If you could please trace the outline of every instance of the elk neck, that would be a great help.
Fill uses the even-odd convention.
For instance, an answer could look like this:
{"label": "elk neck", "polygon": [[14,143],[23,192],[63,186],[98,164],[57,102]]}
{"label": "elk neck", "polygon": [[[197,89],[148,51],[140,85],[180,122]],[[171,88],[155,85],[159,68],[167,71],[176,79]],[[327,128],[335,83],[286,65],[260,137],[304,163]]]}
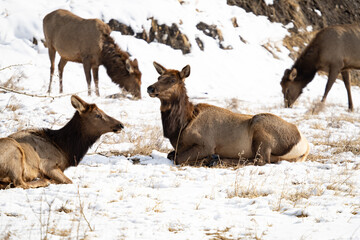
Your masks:
{"label": "elk neck", "polygon": [[301,82],[302,87],[304,87],[313,80],[314,77],[318,69],[316,68],[318,55],[318,50],[315,48],[310,44],[299,57],[295,62],[293,67],[297,69],[298,73],[297,73]]}
{"label": "elk neck", "polygon": [[195,112],[195,108],[193,104],[189,100],[184,87],[181,92],[175,96],[174,96],[169,100],[161,100],[161,113],[163,129],[164,136],[169,139],[172,145],[175,146],[178,139],[180,133],[187,125],[190,121],[194,119],[196,115]]}
{"label": "elk neck", "polygon": [[[129,58],[129,55],[125,52],[120,50],[120,48],[119,48],[111,37],[107,35],[104,35],[103,48],[102,47],[101,58],[101,63],[103,64],[106,69],[107,73],[114,83],[115,83],[119,85],[121,84],[123,79],[124,79],[130,76],[127,70],[125,65],[125,61]],[[117,58],[120,58],[123,64],[118,64]]]}
{"label": "elk neck", "polygon": [[95,142],[101,135],[96,133],[96,135],[87,133],[84,129],[82,121],[80,114],[76,111],[72,119],[62,128],[58,130],[45,129],[43,130],[47,138],[56,146],[62,150],[67,158],[69,166],[77,166],[84,156],[88,150]]}

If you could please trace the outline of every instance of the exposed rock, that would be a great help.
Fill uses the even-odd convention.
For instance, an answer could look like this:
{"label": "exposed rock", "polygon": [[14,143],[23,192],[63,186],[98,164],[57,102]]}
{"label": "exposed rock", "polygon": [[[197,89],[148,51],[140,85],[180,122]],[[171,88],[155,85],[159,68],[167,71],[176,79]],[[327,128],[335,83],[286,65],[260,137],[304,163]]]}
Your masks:
{"label": "exposed rock", "polygon": [[[224,39],[221,30],[216,26],[218,25],[209,25],[203,22],[201,22],[196,25],[197,29],[201,31],[206,35],[211,37],[216,40],[217,40],[218,43],[220,48],[226,50],[232,49],[232,46],[224,46],[223,43]],[[200,38],[199,40],[201,41]],[[202,45],[204,48],[203,44]],[[199,46],[200,47],[201,50],[201,47]],[[199,42],[198,44],[199,45]]]}
{"label": "exposed rock", "polygon": [[186,35],[181,33],[178,27],[174,22],[170,27],[164,24],[160,25],[158,24],[157,20],[153,19],[152,18],[152,22],[149,35],[149,41],[151,42],[155,40],[160,43],[162,43],[170,46],[175,49],[179,49],[182,50],[183,54],[190,53],[191,47],[191,45]]}
{"label": "exposed rock", "polygon": [[205,35],[209,36],[219,41],[223,41],[223,37],[221,32],[217,27],[216,25],[209,25],[203,22],[201,22],[196,25],[197,29],[202,31]]}
{"label": "exposed rock", "polygon": [[177,25],[174,22],[170,27],[164,24],[159,25],[156,19],[151,19],[152,23],[149,33],[144,30],[140,32],[135,33],[131,27],[124,24],[114,19],[111,19],[108,24],[113,31],[118,31],[125,35],[130,35],[134,36],[139,39],[142,39],[149,43],[155,41],[168,45],[175,49],[179,49],[184,53],[182,54],[190,53],[191,48],[191,44],[188,40],[187,36],[181,33]]}
{"label": "exposed rock", "polygon": [[119,22],[120,21],[114,20],[116,19],[111,19],[108,24],[113,31],[118,31],[122,33],[124,35],[131,35],[133,36],[135,34],[132,28],[131,27]]}
{"label": "exposed rock", "polygon": [[198,46],[199,46],[200,50],[204,51],[204,44],[200,38],[199,37],[195,37],[197,38],[195,39]]}

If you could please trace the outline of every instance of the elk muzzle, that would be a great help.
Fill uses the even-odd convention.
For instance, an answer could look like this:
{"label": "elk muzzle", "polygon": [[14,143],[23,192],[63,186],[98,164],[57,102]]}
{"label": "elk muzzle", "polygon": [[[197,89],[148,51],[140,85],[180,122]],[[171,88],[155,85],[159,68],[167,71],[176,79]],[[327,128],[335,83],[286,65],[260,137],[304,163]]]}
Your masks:
{"label": "elk muzzle", "polygon": [[291,105],[290,105],[288,100],[285,99],[284,102],[285,108],[291,108]]}
{"label": "elk muzzle", "polygon": [[124,130],[124,126],[120,121],[120,123],[115,125],[113,128],[113,132],[116,133],[120,132],[123,128]]}
{"label": "elk muzzle", "polygon": [[148,86],[147,91],[150,97],[156,97],[158,94],[155,93],[155,87],[154,89],[153,85],[149,86],[149,88]]}

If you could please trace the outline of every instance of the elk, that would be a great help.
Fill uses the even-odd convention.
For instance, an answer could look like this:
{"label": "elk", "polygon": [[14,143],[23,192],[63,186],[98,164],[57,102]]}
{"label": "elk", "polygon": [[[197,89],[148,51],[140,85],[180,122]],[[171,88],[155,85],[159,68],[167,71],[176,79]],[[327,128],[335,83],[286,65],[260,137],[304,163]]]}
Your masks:
{"label": "elk", "polygon": [[252,116],[243,114],[237,114],[225,109],[204,103],[200,103],[195,105],[190,102],[187,95],[185,85],[185,80],[190,74],[190,65],[185,66],[181,71],[167,69],[154,61],[154,66],[156,70],[160,75],[157,82],[147,88],[148,96],[159,98],[161,103],[160,109],[164,136],[169,139],[175,151],[169,153],[168,158],[174,160],[176,164],[182,164],[197,165],[202,162],[207,163],[211,162],[215,155],[218,161],[219,158],[228,163],[238,163],[240,158],[253,159],[258,159],[258,164],[261,165],[267,163],[276,162],[280,160],[297,161],[304,161],[309,152],[309,145],[306,139],[299,131],[296,126],[270,113],[263,113]]}
{"label": "elk", "polygon": [[0,175],[1,187],[4,188],[12,183],[15,187],[26,188],[46,187],[49,183],[64,184],[71,184],[72,182],[69,178],[64,175],[63,171],[71,166],[77,166],[93,143],[103,134],[109,132],[118,132],[124,128],[123,124],[119,121],[107,115],[94,104],[88,104],[79,97],[74,94],[71,98],[71,104],[77,110],[72,118],[65,126],[58,130],[44,129],[31,129],[19,131],[4,138],[0,138]]}
{"label": "elk", "polygon": [[324,71],[328,73],[328,78],[324,93],[321,102],[325,103],[327,95],[340,72],[344,82],[348,97],[348,107],[349,111],[353,111],[353,105],[351,93],[351,86],[349,70],[352,69],[360,69],[360,25],[354,24],[350,24],[348,25],[338,25],[325,28],[318,32],[313,39],[304,50],[295,62],[291,69],[286,69],[281,81],[282,92],[284,96],[285,107],[291,107],[300,95],[303,89],[308,83],[312,81],[315,75],[319,71]]}
{"label": "elk", "polygon": [[141,87],[141,73],[139,69],[137,59],[131,61],[128,53],[121,50],[110,35],[111,31],[109,26],[99,19],[84,19],[66,10],[60,9],[52,12],[46,15],[43,20],[43,29],[45,37],[45,43],[47,47],[51,65],[50,70],[50,79],[48,93],[50,93],[52,81],[54,73],[54,64],[56,52],[58,52],[61,58],[58,65],[60,89],[60,93],[64,92],[62,81],[64,67],[68,61],[82,63],[84,70],[88,87],[88,95],[91,95],[91,70],[92,70],[95,87],[96,95],[99,96],[98,80],[99,80],[98,74],[99,66],[104,65],[108,75],[112,81],[130,93],[136,98],[141,98],[140,85]]}

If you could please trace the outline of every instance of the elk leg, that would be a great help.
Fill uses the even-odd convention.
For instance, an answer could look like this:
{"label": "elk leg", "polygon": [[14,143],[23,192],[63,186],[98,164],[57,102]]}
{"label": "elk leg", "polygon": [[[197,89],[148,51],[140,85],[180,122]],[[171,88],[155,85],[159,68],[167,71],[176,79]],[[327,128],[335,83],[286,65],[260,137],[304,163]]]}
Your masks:
{"label": "elk leg", "polygon": [[56,52],[54,48],[53,47],[49,46],[48,51],[50,62],[51,63],[50,70],[50,80],[49,85],[48,92],[49,94],[51,90],[51,86],[54,72],[54,64]]}
{"label": "elk leg", "polygon": [[39,179],[33,181],[27,182],[28,186],[32,188],[45,187],[49,185],[50,183],[51,182],[47,179],[43,178]]}
{"label": "elk leg", "polygon": [[353,105],[351,93],[351,85],[350,72],[348,71],[342,71],[341,73],[342,75],[346,90],[347,90],[348,98],[348,105],[349,111],[353,111]]}
{"label": "elk leg", "polygon": [[330,65],[329,76],[328,74],[328,79],[325,90],[323,97],[321,101],[321,102],[325,103],[327,96],[337,77],[340,71],[338,70],[342,68],[331,66]]}
{"label": "elk leg", "polygon": [[91,64],[89,58],[84,58],[83,61],[83,65],[85,74],[88,87],[88,95],[91,96]]}
{"label": "elk leg", "polygon": [[262,133],[264,134],[259,133],[259,134],[254,133],[254,135],[252,145],[252,149],[254,157],[254,163],[258,165],[263,165],[267,163],[271,163],[271,137],[267,136],[267,134]]}
{"label": "elk leg", "polygon": [[19,171],[15,170],[17,171],[11,171],[10,175],[9,173],[11,179],[13,179],[13,181],[12,181],[15,187],[19,188],[23,188],[25,189],[29,188],[28,184],[23,180],[22,176],[22,172],[23,168],[19,169]]}
{"label": "elk leg", "polygon": [[13,183],[15,187],[29,188],[28,187],[23,178],[25,159],[25,155],[24,151],[20,145],[15,139],[11,138],[0,138],[0,155],[1,159],[0,164],[0,177],[1,181],[5,181],[9,183]]}
{"label": "elk leg", "polygon": [[60,86],[59,91],[61,93],[63,93],[63,81],[62,83],[63,75],[63,70],[65,66],[68,61],[63,58],[61,58],[58,65],[59,77],[59,82]]}
{"label": "elk leg", "polygon": [[98,77],[98,66],[94,67],[92,69],[94,81],[95,84],[96,94],[99,98],[100,95],[99,93],[98,80],[99,80]]}
{"label": "elk leg", "polygon": [[9,187],[9,183],[1,182],[0,183],[0,189],[5,189]]}
{"label": "elk leg", "polygon": [[45,174],[51,179],[55,181],[55,183],[60,184],[71,184],[72,182],[69,178],[65,176],[63,172],[58,168],[54,168],[49,171],[48,170]]}
{"label": "elk leg", "polygon": [[177,153],[175,157],[175,163],[178,164],[197,165],[201,165],[205,163],[203,162],[210,159],[203,159],[213,154],[215,153],[205,146],[195,145],[194,146],[184,151]]}

